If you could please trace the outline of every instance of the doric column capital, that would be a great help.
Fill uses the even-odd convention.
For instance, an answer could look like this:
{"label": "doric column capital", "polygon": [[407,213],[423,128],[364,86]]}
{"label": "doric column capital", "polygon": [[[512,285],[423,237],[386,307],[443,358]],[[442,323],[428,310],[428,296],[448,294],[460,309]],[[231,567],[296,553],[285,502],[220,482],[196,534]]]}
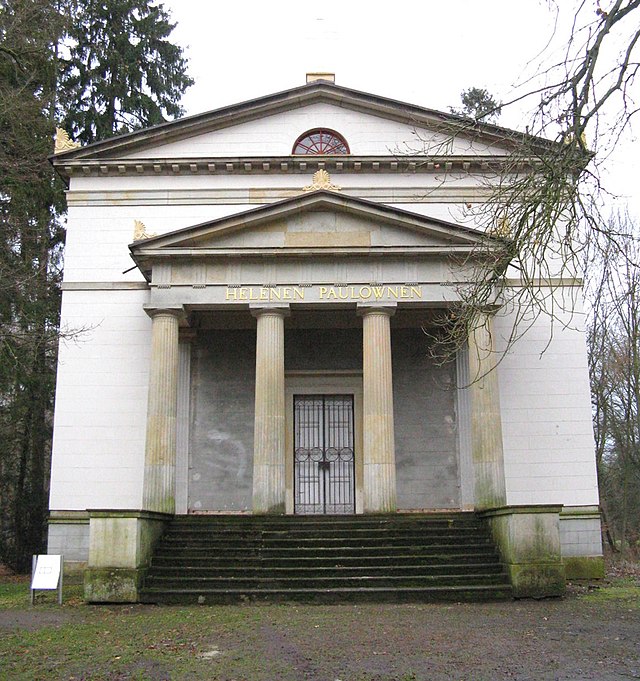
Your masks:
{"label": "doric column capital", "polygon": [[282,305],[279,304],[275,305],[250,305],[250,311],[252,315],[257,318],[264,315],[280,316],[282,318],[290,316],[291,313],[289,305]]}
{"label": "doric column capital", "polygon": [[186,320],[186,314],[183,307],[164,307],[148,306],[144,305],[143,308],[147,315],[152,318],[159,316],[169,316],[174,317],[181,321]]}
{"label": "doric column capital", "polygon": [[359,303],[357,306],[357,314],[364,317],[369,315],[376,314],[387,315],[389,318],[395,314],[397,307],[397,303],[382,303]]}

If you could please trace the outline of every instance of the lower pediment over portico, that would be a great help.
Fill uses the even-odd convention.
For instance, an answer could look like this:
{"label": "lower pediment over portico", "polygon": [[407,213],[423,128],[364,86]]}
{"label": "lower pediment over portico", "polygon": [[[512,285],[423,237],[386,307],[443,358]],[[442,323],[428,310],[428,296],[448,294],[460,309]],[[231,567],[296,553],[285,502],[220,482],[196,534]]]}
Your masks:
{"label": "lower pediment over portico", "polygon": [[151,287],[151,305],[156,307],[181,305],[212,308],[260,303],[307,304],[355,304],[377,302],[420,305],[445,305],[460,300],[460,287],[477,274],[477,265],[495,244],[493,240],[474,230],[393,208],[324,191],[319,191],[258,209],[133,243],[130,247],[132,256]]}
{"label": "lower pediment over portico", "polygon": [[393,256],[453,253],[467,253],[492,243],[492,239],[473,229],[380,204],[321,190],[276,203],[134,242],[130,247],[132,256],[147,278],[153,265],[159,259],[184,256],[193,258],[223,256],[297,256],[385,254]]}

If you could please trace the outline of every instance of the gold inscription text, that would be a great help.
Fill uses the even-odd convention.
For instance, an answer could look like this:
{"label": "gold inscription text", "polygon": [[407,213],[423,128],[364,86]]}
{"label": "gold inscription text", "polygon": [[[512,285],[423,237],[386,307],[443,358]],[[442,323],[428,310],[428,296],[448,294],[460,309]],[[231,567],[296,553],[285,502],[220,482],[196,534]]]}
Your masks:
{"label": "gold inscription text", "polygon": [[419,300],[423,298],[422,285],[356,285],[334,286],[321,285],[316,287],[284,286],[263,287],[255,286],[227,287],[225,299],[232,302],[251,301],[305,301],[305,293],[314,300],[314,288],[317,293],[317,299],[331,301],[378,301],[401,300]]}

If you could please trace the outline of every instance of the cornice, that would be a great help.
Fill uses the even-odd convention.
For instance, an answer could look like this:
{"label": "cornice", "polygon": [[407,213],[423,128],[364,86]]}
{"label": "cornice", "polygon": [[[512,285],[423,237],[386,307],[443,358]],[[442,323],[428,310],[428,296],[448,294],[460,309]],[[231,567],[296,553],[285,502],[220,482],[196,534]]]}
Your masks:
{"label": "cornice", "polygon": [[436,173],[474,173],[503,172],[507,165],[512,172],[529,171],[536,161],[523,160],[515,162],[513,158],[506,156],[315,156],[238,157],[142,159],[144,158],[108,160],[68,159],[56,168],[65,180],[75,177],[183,176],[204,175],[270,175],[307,174],[323,170],[333,173],[370,173],[377,174]]}
{"label": "cornice", "polygon": [[150,248],[140,247],[136,255],[148,258],[204,258],[208,259],[216,257],[257,258],[272,256],[280,258],[285,257],[332,257],[336,255],[347,256],[419,256],[466,255],[479,253],[478,246],[461,245],[448,245],[444,246],[412,246],[392,247],[386,246],[368,247],[300,247],[234,248]]}

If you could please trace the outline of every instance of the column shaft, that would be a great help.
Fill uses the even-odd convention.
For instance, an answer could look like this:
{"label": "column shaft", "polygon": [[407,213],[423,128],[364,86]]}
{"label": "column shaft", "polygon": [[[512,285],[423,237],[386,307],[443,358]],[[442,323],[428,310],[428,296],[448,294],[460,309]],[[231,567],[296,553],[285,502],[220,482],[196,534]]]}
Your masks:
{"label": "column shaft", "polygon": [[475,509],[483,509],[499,507],[506,504],[506,497],[503,448],[498,376],[494,344],[493,315],[484,314],[478,317],[474,328],[469,335],[469,365],[471,400],[471,420],[472,454],[475,476]]}
{"label": "column shaft", "polygon": [[366,308],[362,311],[363,321],[363,418],[364,512],[392,512],[396,510],[396,482],[393,399],[390,317],[394,312],[393,308]]}
{"label": "column shaft", "polygon": [[253,481],[253,513],[258,514],[276,514],[285,512],[285,408],[284,385],[284,322],[285,310],[264,308],[254,311],[257,321],[256,370],[255,399],[254,454]]}
{"label": "column shaft", "polygon": [[176,430],[178,358],[178,315],[172,311],[160,311],[153,313],[147,420],[144,481],[143,486],[143,509],[168,513],[175,513],[175,478]]}

